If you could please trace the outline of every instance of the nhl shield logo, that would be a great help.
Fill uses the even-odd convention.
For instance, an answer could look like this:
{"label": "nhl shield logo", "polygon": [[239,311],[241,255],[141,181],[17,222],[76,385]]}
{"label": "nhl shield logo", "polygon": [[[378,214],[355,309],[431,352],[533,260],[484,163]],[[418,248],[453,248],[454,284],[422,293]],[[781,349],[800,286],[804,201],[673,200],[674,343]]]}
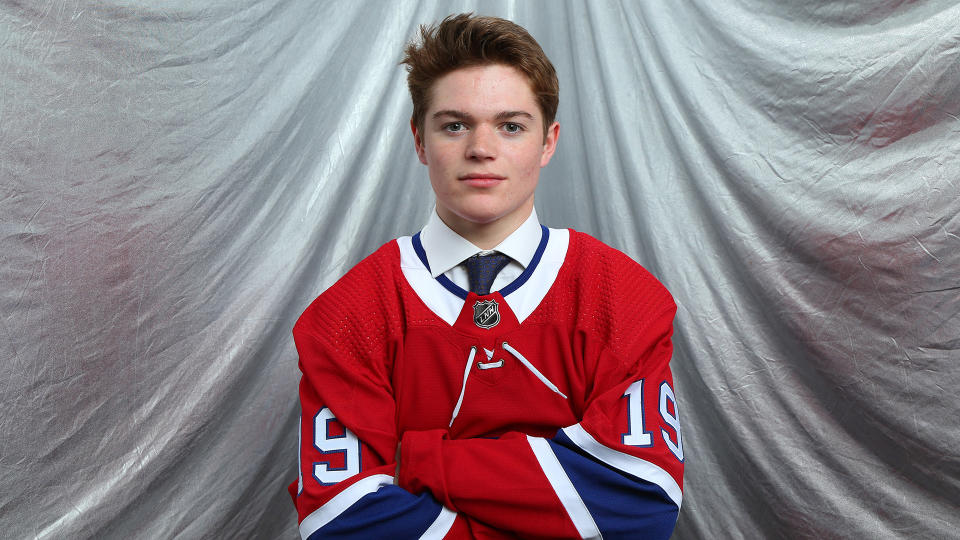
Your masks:
{"label": "nhl shield logo", "polygon": [[497,325],[500,321],[500,315],[498,309],[498,303],[494,300],[477,301],[474,305],[474,322],[479,328],[488,329]]}

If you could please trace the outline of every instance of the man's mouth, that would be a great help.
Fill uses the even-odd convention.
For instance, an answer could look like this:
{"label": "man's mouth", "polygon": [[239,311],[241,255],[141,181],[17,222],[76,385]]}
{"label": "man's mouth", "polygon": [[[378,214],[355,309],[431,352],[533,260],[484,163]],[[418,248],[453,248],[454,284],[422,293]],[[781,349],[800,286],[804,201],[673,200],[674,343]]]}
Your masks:
{"label": "man's mouth", "polygon": [[504,178],[506,177],[490,173],[471,173],[460,176],[459,180],[475,187],[487,187],[495,185],[506,179]]}

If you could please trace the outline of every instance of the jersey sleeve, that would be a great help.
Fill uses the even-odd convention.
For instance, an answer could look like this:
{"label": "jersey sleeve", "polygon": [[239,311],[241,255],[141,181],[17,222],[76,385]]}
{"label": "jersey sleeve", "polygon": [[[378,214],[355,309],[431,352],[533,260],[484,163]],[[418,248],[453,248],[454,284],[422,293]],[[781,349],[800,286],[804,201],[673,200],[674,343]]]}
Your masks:
{"label": "jersey sleeve", "polygon": [[523,537],[574,538],[670,538],[682,500],[683,453],[678,411],[670,369],[672,324],[676,308],[671,298],[662,303],[668,307],[647,316],[628,346],[619,351],[598,345],[596,368],[581,421],[558,431],[553,437],[538,437],[512,432],[495,439],[450,440],[446,430],[407,432],[402,438],[399,484],[414,493],[432,493],[444,506]]}
{"label": "jersey sleeve", "polygon": [[[395,409],[386,362],[381,358],[374,362],[369,356],[388,355],[389,344],[370,346],[372,340],[386,341],[384,333],[359,336],[350,327],[370,331],[363,323],[338,321],[336,310],[319,299],[301,317],[293,331],[302,373],[299,392],[301,408],[298,478],[289,488],[298,512],[301,538],[442,538],[446,535],[461,536],[466,521],[426,492],[415,495],[394,484],[395,458],[398,441],[395,425]],[[343,333],[335,332],[338,325],[349,330]]]}

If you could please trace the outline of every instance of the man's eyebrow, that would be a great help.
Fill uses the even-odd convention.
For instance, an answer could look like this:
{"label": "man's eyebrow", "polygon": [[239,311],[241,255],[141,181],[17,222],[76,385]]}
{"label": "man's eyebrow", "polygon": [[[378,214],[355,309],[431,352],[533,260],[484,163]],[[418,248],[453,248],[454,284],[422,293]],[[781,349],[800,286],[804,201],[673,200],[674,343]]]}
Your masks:
{"label": "man's eyebrow", "polygon": [[534,119],[533,115],[525,111],[502,111],[495,116],[496,120],[505,120],[517,117],[524,117],[528,119],[533,120]]}
{"label": "man's eyebrow", "polygon": [[435,112],[432,116],[433,118],[450,117],[463,120],[471,119],[473,117],[467,113],[462,111],[454,110],[446,109],[448,110],[442,110]]}

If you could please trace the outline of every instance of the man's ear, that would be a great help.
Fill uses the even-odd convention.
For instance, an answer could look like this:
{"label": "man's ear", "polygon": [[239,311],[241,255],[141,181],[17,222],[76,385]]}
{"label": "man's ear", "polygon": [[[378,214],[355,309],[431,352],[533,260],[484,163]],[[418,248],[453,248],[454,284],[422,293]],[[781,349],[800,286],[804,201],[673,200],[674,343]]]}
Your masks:
{"label": "man's ear", "polygon": [[548,128],[544,139],[543,152],[541,158],[540,166],[545,167],[549,162],[555,151],[558,140],[560,126],[558,122],[554,121]]}
{"label": "man's ear", "polygon": [[419,132],[414,119],[411,119],[410,124],[411,130],[413,134],[416,152],[421,163],[425,165],[428,164],[425,153],[424,144],[420,133]]}

